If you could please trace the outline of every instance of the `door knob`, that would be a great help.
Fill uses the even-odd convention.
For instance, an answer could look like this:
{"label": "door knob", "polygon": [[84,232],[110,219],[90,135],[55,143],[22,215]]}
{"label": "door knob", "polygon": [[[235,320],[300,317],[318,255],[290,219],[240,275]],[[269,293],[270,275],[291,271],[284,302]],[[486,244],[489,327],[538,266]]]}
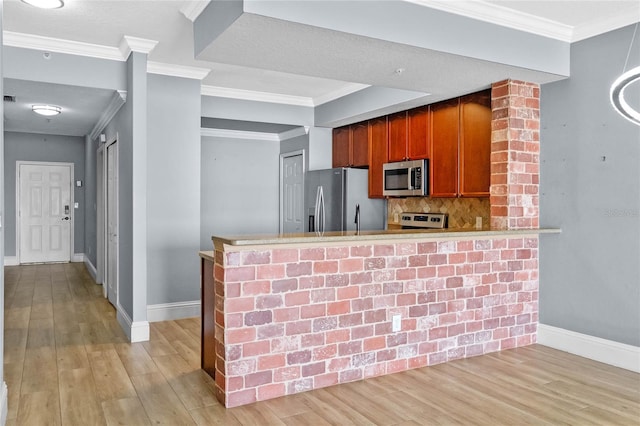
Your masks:
{"label": "door knob", "polygon": [[70,219],[67,215],[67,217],[62,218],[62,220],[70,220]]}

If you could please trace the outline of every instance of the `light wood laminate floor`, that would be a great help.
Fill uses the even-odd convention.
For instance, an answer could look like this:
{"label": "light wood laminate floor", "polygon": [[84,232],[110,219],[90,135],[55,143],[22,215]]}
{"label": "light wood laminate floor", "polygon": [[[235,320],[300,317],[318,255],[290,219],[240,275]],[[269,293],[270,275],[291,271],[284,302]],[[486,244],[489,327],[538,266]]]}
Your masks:
{"label": "light wood laminate floor", "polygon": [[152,323],[150,342],[129,344],[117,323],[114,309],[102,296],[102,287],[94,283],[82,264],[5,267],[4,375],[9,389],[8,425],[143,425],[156,424],[179,425],[195,424],[206,425],[444,425],[455,424],[518,425],[523,424],[640,425],[640,375],[537,345],[313,391],[227,410],[214,399],[212,379],[200,370],[199,347],[200,322],[198,318]]}

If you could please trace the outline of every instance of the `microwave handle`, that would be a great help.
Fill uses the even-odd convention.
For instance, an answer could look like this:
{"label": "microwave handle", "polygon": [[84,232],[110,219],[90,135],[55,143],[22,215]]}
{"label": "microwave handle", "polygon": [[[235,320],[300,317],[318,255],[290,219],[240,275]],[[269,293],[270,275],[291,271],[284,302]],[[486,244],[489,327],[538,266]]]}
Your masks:
{"label": "microwave handle", "polygon": [[411,167],[410,166],[407,170],[407,176],[408,180],[407,187],[408,190],[412,190],[414,189],[413,174],[413,168]]}

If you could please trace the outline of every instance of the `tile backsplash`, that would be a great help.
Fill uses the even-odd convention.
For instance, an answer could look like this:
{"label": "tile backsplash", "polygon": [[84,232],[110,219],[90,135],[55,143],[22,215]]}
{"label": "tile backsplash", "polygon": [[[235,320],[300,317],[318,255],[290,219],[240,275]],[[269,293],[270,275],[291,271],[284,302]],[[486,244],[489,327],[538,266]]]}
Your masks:
{"label": "tile backsplash", "polygon": [[439,198],[417,197],[409,197],[405,198],[392,198],[388,199],[388,224],[399,224],[399,215],[404,212],[423,212],[448,213],[449,217],[449,228],[476,228],[476,217],[482,217],[482,224],[484,229],[488,229],[490,225],[490,205],[489,198]]}

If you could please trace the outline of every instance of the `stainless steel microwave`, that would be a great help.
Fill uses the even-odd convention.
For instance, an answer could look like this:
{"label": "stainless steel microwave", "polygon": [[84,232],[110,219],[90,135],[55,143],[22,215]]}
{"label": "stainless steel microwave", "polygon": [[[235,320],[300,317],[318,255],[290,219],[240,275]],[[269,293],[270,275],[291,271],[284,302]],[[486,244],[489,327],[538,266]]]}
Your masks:
{"label": "stainless steel microwave", "polygon": [[383,165],[383,195],[396,197],[401,196],[424,196],[428,195],[428,188],[429,164],[428,160],[414,160],[401,162],[387,163]]}

